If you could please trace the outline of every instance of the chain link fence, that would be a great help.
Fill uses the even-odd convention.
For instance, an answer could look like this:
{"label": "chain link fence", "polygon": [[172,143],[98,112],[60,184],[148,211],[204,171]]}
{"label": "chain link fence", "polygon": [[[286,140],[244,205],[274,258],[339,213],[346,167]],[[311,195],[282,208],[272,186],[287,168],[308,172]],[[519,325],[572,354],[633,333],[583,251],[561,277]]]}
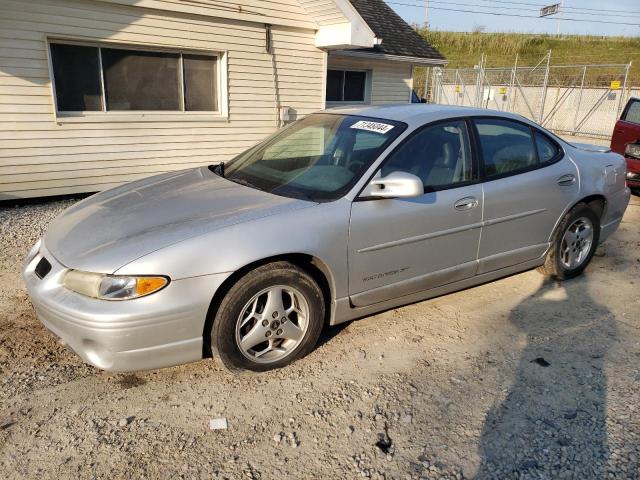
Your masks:
{"label": "chain link fence", "polygon": [[477,68],[451,69],[436,68],[416,70],[414,78],[414,86],[418,94],[433,103],[486,108],[520,114],[559,134],[591,137],[606,139],[610,138],[615,124],[630,96],[640,96],[640,85],[632,86],[629,77],[630,64],[600,65],[572,65],[550,66],[550,52],[537,66],[528,67],[515,65],[503,68],[485,68],[486,57],[483,56]]}

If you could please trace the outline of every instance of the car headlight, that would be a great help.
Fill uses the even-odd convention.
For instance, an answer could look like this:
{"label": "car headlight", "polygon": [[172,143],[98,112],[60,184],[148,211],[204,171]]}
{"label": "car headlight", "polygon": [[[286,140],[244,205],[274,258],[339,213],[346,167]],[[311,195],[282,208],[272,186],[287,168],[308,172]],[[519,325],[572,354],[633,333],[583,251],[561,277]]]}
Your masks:
{"label": "car headlight", "polygon": [[111,300],[128,300],[146,296],[159,291],[169,284],[169,278],[162,276],[126,276],[110,275],[86,272],[75,270],[69,270],[64,277],[63,283],[65,287],[77,293],[98,299]]}
{"label": "car headlight", "polygon": [[633,144],[629,143],[631,144],[627,144],[625,151],[625,155],[633,158],[640,159],[640,144],[636,143]]}

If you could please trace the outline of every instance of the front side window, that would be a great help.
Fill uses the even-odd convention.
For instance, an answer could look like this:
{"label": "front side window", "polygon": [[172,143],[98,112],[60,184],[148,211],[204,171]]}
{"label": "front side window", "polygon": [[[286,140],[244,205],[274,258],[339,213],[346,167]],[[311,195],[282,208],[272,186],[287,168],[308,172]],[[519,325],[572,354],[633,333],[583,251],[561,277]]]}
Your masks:
{"label": "front side window", "polygon": [[58,112],[108,111],[217,111],[217,57],[212,55],[202,55],[182,53],[162,52],[51,43],[50,47]]}
{"label": "front side window", "polygon": [[526,125],[508,120],[498,119],[474,119],[479,136],[486,177],[491,178],[517,173],[538,166],[536,149],[530,128]]}
{"label": "front side window", "polygon": [[314,114],[280,131],[251,149],[225,164],[224,175],[229,180],[261,190],[284,196],[315,201],[332,201],[344,195],[390,143],[394,141],[406,128],[405,123],[357,116],[326,114]]}
{"label": "front side window", "polygon": [[327,75],[326,102],[365,102],[367,72],[361,71],[328,70]]}
{"label": "front side window", "polygon": [[627,108],[624,118],[624,120],[631,123],[640,124],[640,101],[632,101]]}
{"label": "front side window", "polygon": [[461,120],[434,125],[426,128],[411,137],[392,153],[381,169],[382,177],[397,171],[407,172],[417,176],[423,181],[425,191],[462,184],[474,180],[474,172],[469,139],[466,123]]}

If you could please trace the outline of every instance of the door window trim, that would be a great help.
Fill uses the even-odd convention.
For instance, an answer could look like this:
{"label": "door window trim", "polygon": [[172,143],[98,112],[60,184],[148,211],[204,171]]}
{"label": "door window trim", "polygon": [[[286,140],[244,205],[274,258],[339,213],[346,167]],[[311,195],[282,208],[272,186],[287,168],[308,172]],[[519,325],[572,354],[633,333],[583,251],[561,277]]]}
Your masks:
{"label": "door window trim", "polygon": [[640,125],[640,123],[630,121],[626,119],[626,118],[631,107],[634,103],[636,103],[640,104],[640,99],[632,98],[628,101],[628,102],[624,109],[620,118],[620,120],[626,123],[633,125]]}
{"label": "door window trim", "polygon": [[469,151],[472,163],[472,172],[473,178],[468,181],[428,188],[425,187],[424,194],[464,187],[481,183],[482,181],[478,152],[477,151],[478,145],[474,138],[473,126],[470,117],[454,117],[438,120],[422,125],[411,132],[396,145],[384,158],[378,165],[355,197],[354,201],[359,201],[384,200],[384,198],[378,197],[361,197],[362,193],[378,173],[397,151],[401,148],[415,136],[427,129],[445,123],[452,123],[458,121],[464,122],[467,130],[467,134],[469,142]]}
{"label": "door window trim", "polygon": [[[524,121],[519,120],[506,117],[486,115],[478,115],[469,118],[473,127],[476,146],[475,152],[478,154],[478,161],[480,165],[480,178],[483,183],[522,174],[543,168],[555,164],[564,158],[566,154],[561,144],[541,129]],[[529,129],[533,143],[536,157],[536,164],[532,166],[497,175],[487,176],[486,173],[484,157],[479,132],[477,128],[476,120],[501,120],[516,123],[524,126]],[[557,155],[547,162],[541,162],[535,137],[536,132],[542,135],[557,147],[558,151]]]}

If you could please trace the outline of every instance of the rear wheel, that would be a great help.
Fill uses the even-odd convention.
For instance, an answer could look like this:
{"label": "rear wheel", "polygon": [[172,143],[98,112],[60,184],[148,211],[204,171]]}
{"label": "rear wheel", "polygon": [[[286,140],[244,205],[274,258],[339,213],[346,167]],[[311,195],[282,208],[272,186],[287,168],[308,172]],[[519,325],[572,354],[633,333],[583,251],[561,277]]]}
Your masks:
{"label": "rear wheel", "polygon": [[632,194],[636,196],[640,196],[640,189],[638,188],[632,188],[631,191]]}
{"label": "rear wheel", "polygon": [[303,270],[287,262],[278,262],[262,266],[248,273],[233,285],[221,303],[214,320],[211,340],[214,351],[226,367],[232,370],[243,370],[264,371],[284,366],[307,354],[314,348],[322,329],[325,311],[322,292],[312,277]]}
{"label": "rear wheel", "polygon": [[539,268],[542,273],[558,280],[563,280],[573,278],[581,274],[590,262],[599,243],[600,221],[599,217],[586,203],[580,203],[567,213],[556,230],[551,247],[546,257],[544,265]]}

